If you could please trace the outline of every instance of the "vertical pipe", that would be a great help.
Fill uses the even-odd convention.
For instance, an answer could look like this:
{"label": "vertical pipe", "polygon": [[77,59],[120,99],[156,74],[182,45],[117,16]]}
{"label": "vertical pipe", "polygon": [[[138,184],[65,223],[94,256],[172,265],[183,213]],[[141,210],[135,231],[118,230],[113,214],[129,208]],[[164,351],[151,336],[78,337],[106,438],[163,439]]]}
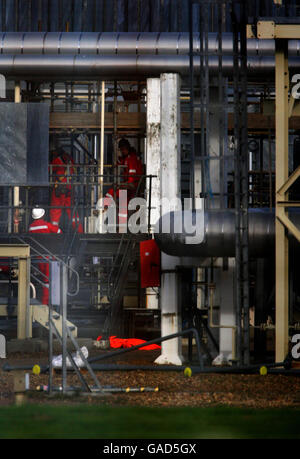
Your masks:
{"label": "vertical pipe", "polygon": [[[208,23],[207,19],[209,14],[208,4],[204,3],[202,13],[206,19],[204,22],[204,43],[205,41],[204,55],[205,69],[204,74],[205,112],[205,151],[207,156],[209,157],[211,152],[210,151],[210,113],[209,109],[210,97],[210,88],[209,71],[208,58],[209,60],[208,51]],[[205,174],[207,178],[206,183],[206,191],[210,197],[210,199],[213,203],[213,198],[211,190],[210,175],[210,159],[204,161],[204,168]]]}
{"label": "vertical pipe", "polygon": [[52,316],[53,311],[52,298],[52,291],[51,287],[52,277],[52,264],[50,261],[49,278],[49,330],[48,345],[49,349],[48,358],[49,371],[48,384],[48,393],[50,394],[52,393],[52,389],[53,377],[52,371],[53,349],[53,337]]}
{"label": "vertical pipe", "polygon": [[239,364],[248,364],[250,360],[249,317],[249,265],[248,242],[248,207],[249,203],[248,188],[248,170],[249,166],[248,155],[247,118],[247,53],[246,30],[247,17],[246,6],[241,9],[241,16],[239,20],[235,3],[232,6],[232,17],[234,44],[234,66],[235,70],[234,75],[234,118],[235,122],[234,131],[236,144],[235,157],[235,177],[234,181],[235,195],[236,248],[236,283],[235,287],[236,297],[237,337],[237,353]]}
{"label": "vertical pipe", "polygon": [[235,241],[235,257],[236,261],[235,268],[235,306],[236,310],[237,340],[237,360],[241,365],[242,361],[242,342],[241,319],[242,310],[241,309],[241,262],[240,219],[240,208],[241,204],[240,199],[240,169],[239,150],[240,146],[239,133],[240,122],[239,115],[239,111],[240,107],[239,103],[239,52],[238,48],[239,44],[239,34],[235,16],[234,5],[232,5],[231,8],[233,31],[233,60],[235,69],[233,82],[234,94],[234,134],[235,138],[234,155],[234,196],[235,218],[235,232],[236,236]]}
{"label": "vertical pipe", "polygon": [[[19,192],[19,187],[14,187],[14,203],[13,201],[14,209],[14,232],[17,233],[19,232],[19,210],[18,208],[20,203]],[[16,104],[21,103],[21,85],[20,81],[16,81],[15,84],[15,102]]]}
{"label": "vertical pipe", "polygon": [[191,160],[190,169],[190,195],[192,199],[192,209],[196,208],[195,207],[195,179],[194,175],[195,155],[195,148],[194,125],[194,48],[193,25],[193,1],[191,0],[189,2],[189,51],[190,73],[190,141],[191,147],[190,162]]}
{"label": "vertical pipe", "polygon": [[66,266],[64,263],[60,263],[60,271],[61,275],[60,280],[61,284],[61,305],[62,327],[62,390],[64,394],[66,392],[67,384],[67,332],[66,328],[67,312],[67,302],[68,280]]}
{"label": "vertical pipe", "polygon": [[241,61],[241,202],[242,206],[241,210],[242,248],[242,290],[243,312],[243,344],[244,354],[243,365],[250,365],[250,328],[249,305],[249,244],[248,221],[249,192],[248,188],[249,180],[248,133],[247,122],[248,124],[247,103],[247,37],[246,30],[248,17],[247,14],[247,5],[241,4],[240,35]]}
{"label": "vertical pipe", "polygon": [[[117,125],[117,97],[118,99],[117,92],[117,81],[114,82],[114,87],[113,118],[113,154],[113,164],[116,165],[117,163],[118,156],[117,139],[117,132],[118,134]],[[119,178],[115,178],[118,173],[118,168],[114,168],[114,176],[113,180],[114,184],[114,191],[116,190],[115,184],[118,183]],[[115,195],[114,198],[115,200]]]}
{"label": "vertical pipe", "polygon": [[219,96],[218,101],[220,110],[219,115],[219,157],[220,155],[219,164],[219,178],[220,184],[219,188],[220,196],[219,204],[221,209],[225,207],[225,185],[227,177],[225,177],[224,156],[224,143],[226,136],[225,137],[224,120],[227,116],[226,108],[224,106],[225,93],[224,92],[224,83],[222,73],[222,31],[223,27],[222,6],[221,2],[218,6],[218,31],[217,35],[219,56],[218,59],[218,86]]}
{"label": "vertical pipe", "polygon": [[50,86],[50,92],[51,98],[50,111],[53,112],[54,112],[54,108],[55,92],[55,83],[51,83]]}
{"label": "vertical pipe", "polygon": [[68,112],[69,110],[69,104],[68,100],[69,96],[69,90],[68,83],[65,83],[65,111]]}
{"label": "vertical pipe", "polygon": [[[106,82],[102,81],[101,88],[101,117],[100,140],[100,155],[98,163],[98,170],[97,174],[98,178],[97,180],[98,184],[98,200],[101,200],[103,198],[104,174],[104,145],[105,123],[105,83]],[[100,213],[98,218],[102,219],[100,223],[99,231],[102,232],[102,223],[103,215],[104,214]]]}
{"label": "vertical pipe", "polygon": [[98,195],[100,200],[103,196],[103,184],[104,162],[104,143],[105,121],[105,81],[102,81],[101,94],[101,127],[100,148],[100,171],[99,169],[100,181],[99,193]]}

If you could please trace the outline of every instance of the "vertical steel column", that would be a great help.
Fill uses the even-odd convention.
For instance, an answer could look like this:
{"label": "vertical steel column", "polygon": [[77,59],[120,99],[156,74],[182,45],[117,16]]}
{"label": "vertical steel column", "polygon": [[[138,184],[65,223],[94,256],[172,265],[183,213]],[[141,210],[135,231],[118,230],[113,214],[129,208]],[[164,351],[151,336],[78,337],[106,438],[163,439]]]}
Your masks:
{"label": "vertical steel column", "polygon": [[189,2],[189,46],[190,80],[190,136],[191,149],[190,156],[190,162],[191,160],[190,169],[190,195],[192,199],[192,208],[195,209],[195,148],[194,125],[194,48],[193,25],[193,1],[191,0]]}
{"label": "vertical steel column", "polygon": [[[162,205],[161,209],[162,215],[170,211],[170,205],[176,210],[181,210],[181,191],[180,184],[181,172],[180,151],[181,147],[180,130],[180,76],[177,74],[161,74],[161,163],[160,168],[161,190]],[[181,316],[178,307],[178,280],[176,268],[179,264],[179,258],[169,256],[163,253],[162,258],[161,308],[161,330],[162,336],[178,332],[181,328]],[[164,364],[170,363],[176,365],[182,365],[181,344],[181,338],[176,338],[163,343],[162,348],[162,353],[155,363]]]}
{"label": "vertical steel column", "polygon": [[65,394],[67,387],[67,331],[66,327],[67,327],[66,321],[67,317],[67,301],[68,281],[67,268],[64,263],[60,263],[60,272],[61,278],[60,276],[61,288],[61,311],[60,311],[62,318],[62,390]]}
{"label": "vertical steel column", "polygon": [[248,145],[248,126],[247,93],[247,8],[242,1],[240,5],[241,11],[241,18],[240,22],[241,28],[240,32],[241,64],[241,169],[242,173],[241,180],[242,203],[241,212],[241,223],[242,235],[241,239],[242,245],[242,284],[243,306],[243,343],[244,357],[243,362],[246,366],[250,364],[250,327],[249,304],[249,236],[248,217],[249,195],[248,185],[249,183],[249,168]]}
{"label": "vertical steel column", "polygon": [[25,257],[20,257],[18,263],[19,276],[18,289],[18,305],[17,309],[18,311],[17,334],[17,339],[23,339],[27,338],[32,337],[32,320],[30,308],[30,260],[29,255]]}
{"label": "vertical steel column", "polygon": [[[276,99],[276,217],[280,210],[277,202],[283,198],[278,194],[279,189],[284,185],[288,178],[288,101],[289,79],[287,48],[288,40],[276,40],[275,71]],[[289,284],[288,280],[289,276],[288,263],[288,241],[284,225],[276,218],[275,228],[276,230],[276,331],[276,361],[283,361],[288,353],[288,343],[289,319],[288,315],[289,301]]]}
{"label": "vertical steel column", "polygon": [[[224,83],[225,83],[222,72],[223,61],[223,57],[222,53],[223,47],[222,37],[223,31],[224,21],[222,9],[224,5],[220,3],[218,6],[218,30],[217,34],[218,46],[218,83],[219,97],[218,102],[220,111],[219,112],[219,179],[220,185],[219,189],[220,197],[219,201],[220,205],[220,208],[226,208],[227,200],[225,196],[227,183],[227,178],[225,166],[224,151],[225,150],[224,145],[227,141],[228,135],[227,136],[228,130],[227,126],[228,122],[227,93],[225,96]],[[224,104],[226,99],[226,105]]]}
{"label": "vertical steel column", "polygon": [[48,386],[48,393],[51,394],[52,392],[53,386],[52,388],[53,382],[53,367],[52,363],[53,359],[53,328],[52,324],[53,314],[53,309],[52,300],[53,302],[52,294],[52,290],[51,286],[52,280],[52,264],[50,261],[49,278],[49,327],[48,348],[48,363],[49,367]]}
{"label": "vertical steel column", "polygon": [[234,193],[235,201],[236,233],[236,260],[235,299],[237,323],[237,359],[239,364],[249,364],[250,358],[249,325],[249,268],[248,245],[248,152],[247,125],[247,53],[246,30],[247,18],[245,8],[241,2],[241,18],[237,17],[236,5],[233,2],[231,13],[232,17],[233,39],[234,79],[233,77],[234,89],[234,125],[235,147]]}
{"label": "vertical steel column", "polygon": [[[19,198],[20,191],[19,187],[15,187],[13,188],[14,198],[14,203],[13,201],[14,209],[14,232],[17,233],[19,232],[19,214],[20,196]],[[16,104],[22,103],[21,102],[21,82],[16,80],[15,85],[15,94],[14,99]]]}

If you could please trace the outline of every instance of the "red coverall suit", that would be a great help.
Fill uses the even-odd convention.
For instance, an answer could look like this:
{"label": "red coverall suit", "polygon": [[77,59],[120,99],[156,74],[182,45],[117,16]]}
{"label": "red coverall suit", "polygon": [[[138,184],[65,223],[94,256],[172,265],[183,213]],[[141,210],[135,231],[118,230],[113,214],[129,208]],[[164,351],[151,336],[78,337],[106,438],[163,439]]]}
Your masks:
{"label": "red coverall suit", "polygon": [[127,190],[127,201],[122,202],[122,200],[119,201],[119,210],[118,216],[120,225],[127,225],[128,202],[136,196],[136,194],[140,179],[143,174],[143,165],[141,161],[135,153],[129,153],[126,157],[119,160],[117,164],[119,166],[123,166],[121,169],[121,182],[122,182],[127,185],[131,185],[131,188],[122,187],[122,183],[119,186],[116,191],[116,195],[114,197],[114,188],[111,188],[107,193],[105,197],[104,204],[105,206],[109,206],[111,204],[111,200],[117,199],[119,200],[121,190]]}
{"label": "red coverall suit", "polygon": [[[60,206],[59,208],[52,208],[50,211],[50,217],[52,224],[58,227],[59,223],[62,213],[63,209],[61,207],[66,207],[66,211],[69,219],[71,219],[71,207],[72,203],[71,194],[71,184],[63,185],[56,185],[52,191],[51,200],[51,207]],[[52,175],[55,179],[57,183],[67,183],[70,176],[74,174],[74,167],[65,167],[68,165],[74,165],[74,161],[72,159],[69,155],[64,155],[62,156],[58,156],[51,162],[52,168]],[[80,222],[78,213],[73,214],[72,221],[72,225],[73,229],[77,229],[78,233],[83,233],[83,228]]]}
{"label": "red coverall suit", "polygon": [[[29,232],[34,234],[38,233],[42,233],[46,234],[55,233],[60,234],[61,232],[59,227],[48,222],[42,219],[37,219],[31,223],[29,228]],[[47,287],[43,287],[42,293],[42,297],[41,301],[43,305],[49,305],[49,263],[39,263],[38,268],[44,276],[41,282],[46,283]]]}

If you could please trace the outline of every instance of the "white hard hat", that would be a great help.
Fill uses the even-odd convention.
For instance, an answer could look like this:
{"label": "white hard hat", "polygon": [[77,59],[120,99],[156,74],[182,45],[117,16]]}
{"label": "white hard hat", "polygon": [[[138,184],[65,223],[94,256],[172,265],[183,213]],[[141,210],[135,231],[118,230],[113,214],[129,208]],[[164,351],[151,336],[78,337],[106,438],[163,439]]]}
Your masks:
{"label": "white hard hat", "polygon": [[45,210],[41,208],[34,208],[32,211],[32,218],[35,219],[39,219],[43,217],[45,213]]}

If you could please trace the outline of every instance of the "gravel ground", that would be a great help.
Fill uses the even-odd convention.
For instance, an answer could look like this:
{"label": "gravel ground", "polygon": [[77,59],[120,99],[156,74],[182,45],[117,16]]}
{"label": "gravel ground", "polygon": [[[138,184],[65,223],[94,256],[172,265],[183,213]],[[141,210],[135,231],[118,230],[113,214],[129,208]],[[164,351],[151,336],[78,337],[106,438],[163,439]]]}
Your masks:
{"label": "gravel ground", "polygon": [[[116,393],[100,397],[90,395],[82,397],[51,397],[36,390],[38,385],[48,385],[48,375],[30,375],[30,391],[28,395],[28,403],[49,404],[82,402],[92,404],[98,403],[110,405],[121,405],[161,407],[172,406],[212,406],[221,405],[258,408],[289,407],[300,407],[300,380],[299,376],[272,375],[262,376],[258,375],[218,374],[198,374],[188,378],[181,372],[173,372],[139,371],[109,371],[96,372],[102,386],[112,386],[116,388],[139,387],[159,387],[159,392],[127,393]],[[2,370],[3,363],[9,363],[10,365],[47,364],[47,354],[40,353],[32,355],[10,354],[7,359],[0,361],[0,406],[14,404],[15,400],[13,390],[13,375]],[[150,365],[159,354],[155,351],[135,351],[114,359],[106,360],[107,363]],[[80,387],[80,382],[74,373],[68,372],[67,383],[71,386]],[[53,378],[54,385],[61,386],[61,373],[54,373]],[[83,375],[90,384],[95,385],[89,375]],[[90,356],[99,354],[99,350],[90,352]]]}

